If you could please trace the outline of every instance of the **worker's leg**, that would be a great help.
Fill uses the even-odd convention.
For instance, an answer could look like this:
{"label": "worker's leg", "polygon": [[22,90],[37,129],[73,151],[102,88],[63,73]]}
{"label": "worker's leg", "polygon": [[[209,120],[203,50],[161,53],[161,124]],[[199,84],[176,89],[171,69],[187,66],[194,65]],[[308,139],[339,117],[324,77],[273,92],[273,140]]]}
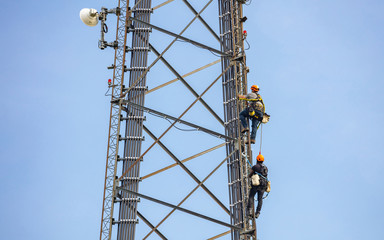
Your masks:
{"label": "worker's leg", "polygon": [[255,110],[255,117],[256,117],[258,121],[262,121],[263,117],[264,114],[262,114],[264,113],[258,110]]}
{"label": "worker's leg", "polygon": [[257,124],[260,122],[254,117],[251,117],[250,119],[252,122],[252,129],[251,134],[250,136],[251,140],[255,140],[257,128]]}
{"label": "worker's leg", "polygon": [[256,211],[256,215],[258,213],[260,213],[262,207],[263,201],[264,190],[259,190],[261,189],[257,190],[258,197],[257,195],[257,197],[258,203]]}
{"label": "worker's leg", "polygon": [[239,117],[243,127],[246,128],[247,128],[248,125],[247,120],[246,118],[249,117],[248,109],[247,108],[243,110],[239,115]]}
{"label": "worker's leg", "polygon": [[251,209],[253,205],[254,201],[254,197],[257,191],[257,187],[253,186],[251,187],[253,188],[251,188],[248,200],[247,209]]}

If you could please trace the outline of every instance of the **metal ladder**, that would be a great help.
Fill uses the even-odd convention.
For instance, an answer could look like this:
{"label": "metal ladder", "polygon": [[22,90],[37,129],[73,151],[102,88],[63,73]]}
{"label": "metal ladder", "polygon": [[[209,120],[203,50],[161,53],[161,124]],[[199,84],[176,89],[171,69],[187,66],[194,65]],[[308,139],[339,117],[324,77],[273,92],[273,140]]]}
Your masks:
{"label": "metal ladder", "polygon": [[[228,167],[228,180],[231,224],[241,227],[243,231],[231,230],[231,240],[257,240],[256,223],[253,217],[248,216],[247,207],[249,192],[248,170],[249,166],[248,162],[252,163],[252,152],[249,145],[244,144],[246,138],[240,135],[240,127],[239,114],[246,104],[237,101],[237,94],[245,95],[247,91],[247,69],[244,48],[242,18],[242,1],[234,0],[219,0],[219,10],[220,30],[221,50],[231,56],[222,56],[222,71],[231,65],[231,69],[222,78],[225,127],[225,134],[230,137],[237,139],[238,141],[227,143],[227,156],[234,150],[238,151],[228,159],[227,165]],[[249,132],[245,135],[249,140]]]}

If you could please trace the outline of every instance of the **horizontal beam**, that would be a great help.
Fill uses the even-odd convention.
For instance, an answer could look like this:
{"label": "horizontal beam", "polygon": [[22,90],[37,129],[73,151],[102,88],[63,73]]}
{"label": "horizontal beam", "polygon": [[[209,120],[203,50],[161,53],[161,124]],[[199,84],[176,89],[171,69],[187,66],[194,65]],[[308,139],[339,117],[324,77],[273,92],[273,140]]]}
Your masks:
{"label": "horizontal beam", "polygon": [[221,51],[205,45],[203,44],[177,34],[164,29],[151,24],[140,20],[132,17],[129,17],[130,20],[138,22],[148,26],[152,28],[177,38],[190,43],[199,47],[203,48],[220,55],[223,56],[231,56]]}
{"label": "horizontal beam", "polygon": [[[144,111],[153,113],[154,114],[159,115],[163,117],[167,118],[182,124],[195,128],[200,131],[202,131],[209,134],[217,137],[222,139],[233,140],[235,139],[228,136],[222,134],[208,129],[192,123],[182,120],[172,116],[166,114],[147,107],[142,106],[131,102],[127,100],[123,100],[122,103],[125,104],[129,105],[137,109],[140,109]],[[123,110],[128,110],[123,108]]]}
{"label": "horizontal beam", "polygon": [[115,189],[129,193],[148,200],[168,207],[173,208],[180,211],[196,216],[215,223],[231,228],[235,230],[242,230],[241,228],[227,223],[221,221],[195,212],[166,202],[147,196],[143,194],[128,190],[121,187],[118,187]]}

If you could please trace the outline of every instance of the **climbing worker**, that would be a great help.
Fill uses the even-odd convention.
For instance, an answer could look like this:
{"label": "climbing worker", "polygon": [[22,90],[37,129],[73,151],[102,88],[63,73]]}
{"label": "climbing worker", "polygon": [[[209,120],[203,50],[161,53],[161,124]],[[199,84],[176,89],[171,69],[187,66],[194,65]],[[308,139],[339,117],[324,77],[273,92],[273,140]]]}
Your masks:
{"label": "climbing worker", "polygon": [[[238,96],[240,100],[245,100],[248,102],[248,106],[239,114],[240,120],[242,124],[243,128],[241,132],[242,133],[249,131],[247,118],[249,118],[252,122],[252,129],[250,137],[251,144],[254,144],[255,142],[256,133],[257,129],[257,125],[262,121],[265,109],[263,101],[261,97],[258,93],[259,89],[258,85],[253,85],[252,84],[251,89],[252,92],[247,94],[246,96],[242,95]],[[246,141],[246,144],[248,144],[248,141]]]}
{"label": "climbing worker", "polygon": [[268,170],[267,166],[264,165],[264,156],[260,154],[257,157],[257,164],[252,167],[248,176],[250,178],[256,177],[256,179],[257,183],[254,182],[254,179],[252,179],[252,187],[249,194],[248,205],[247,203],[248,214],[252,216],[253,214],[252,208],[253,206],[254,201],[254,197],[256,193],[258,194],[257,198],[258,204],[256,209],[255,216],[257,218],[259,217],[262,206],[263,200],[263,196],[265,191],[270,191],[267,188],[268,182],[267,178],[268,174]]}

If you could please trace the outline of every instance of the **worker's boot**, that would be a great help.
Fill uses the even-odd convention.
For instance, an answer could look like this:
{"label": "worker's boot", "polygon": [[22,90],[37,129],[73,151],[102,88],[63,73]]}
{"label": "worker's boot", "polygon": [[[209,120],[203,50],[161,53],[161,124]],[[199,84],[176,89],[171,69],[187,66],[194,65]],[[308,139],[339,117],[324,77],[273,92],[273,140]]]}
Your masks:
{"label": "worker's boot", "polygon": [[247,214],[249,215],[247,216],[253,217],[253,208],[249,208]]}
{"label": "worker's boot", "polygon": [[254,234],[255,228],[252,227],[252,228],[242,231],[240,231],[240,235],[249,235]]}
{"label": "worker's boot", "polygon": [[256,220],[259,216],[260,214],[260,212],[256,212],[255,216]]}
{"label": "worker's boot", "polygon": [[242,129],[241,133],[245,133],[245,132],[249,131],[249,128],[245,128],[243,129]]}

